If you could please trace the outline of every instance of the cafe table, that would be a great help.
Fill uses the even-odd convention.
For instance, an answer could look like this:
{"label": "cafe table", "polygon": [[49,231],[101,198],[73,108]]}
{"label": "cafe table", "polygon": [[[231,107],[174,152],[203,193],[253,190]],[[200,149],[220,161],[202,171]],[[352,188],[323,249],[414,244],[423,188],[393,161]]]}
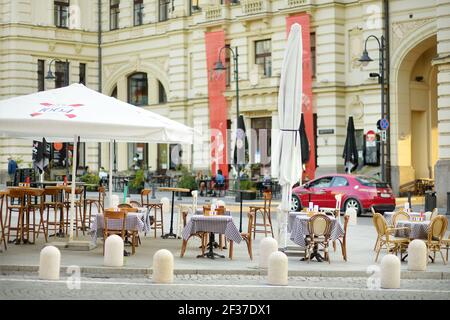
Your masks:
{"label": "cafe table", "polygon": [[174,207],[174,203],[175,193],[178,192],[190,192],[190,189],[183,188],[167,187],[159,187],[158,190],[161,191],[168,191],[172,192],[172,200],[171,215],[170,228],[170,232],[164,235],[162,235],[162,238],[166,239],[170,237],[177,238],[177,235],[173,233],[173,223]]}
{"label": "cafe table", "polygon": [[224,256],[218,254],[213,251],[214,243],[214,233],[224,234],[226,238],[237,243],[240,243],[242,239],[241,235],[234,223],[231,215],[210,215],[206,216],[202,214],[194,214],[184,228],[182,234],[184,248],[190,236],[198,232],[209,232],[209,240],[208,251],[203,255],[198,255],[197,258],[205,257],[212,259],[216,257],[224,258]]}
{"label": "cafe table", "polygon": [[[307,243],[306,243],[305,239],[309,234],[309,225],[310,217],[306,215],[297,215],[291,227],[291,231],[290,240],[291,240],[302,248],[306,248]],[[336,218],[332,216],[327,216],[331,221],[331,230],[330,241],[333,241],[344,235],[344,231],[342,226]],[[320,255],[316,252],[314,252],[315,257],[321,262]]]}
{"label": "cafe table", "polygon": [[[138,208],[138,212],[128,212],[126,216],[125,229],[130,230],[141,232],[150,232],[151,227],[146,218],[148,213],[148,208]],[[96,245],[98,235],[103,235],[104,221],[104,217],[102,213],[98,213],[95,217],[91,225],[91,229],[89,233],[91,236],[92,243]],[[108,227],[112,229],[121,229],[122,225],[121,220],[116,219],[108,221]]]}

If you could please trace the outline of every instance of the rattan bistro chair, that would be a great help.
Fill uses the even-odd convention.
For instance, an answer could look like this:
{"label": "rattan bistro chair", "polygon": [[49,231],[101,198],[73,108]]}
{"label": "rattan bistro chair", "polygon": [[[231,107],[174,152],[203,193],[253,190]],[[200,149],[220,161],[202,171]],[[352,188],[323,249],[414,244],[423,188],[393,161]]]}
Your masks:
{"label": "rattan bistro chair", "polygon": [[[269,229],[273,238],[274,236],[271,218],[271,208],[272,194],[270,191],[266,191],[263,193],[264,201],[264,206],[250,206],[249,208],[250,212],[255,212],[255,218],[253,226],[254,230],[253,231],[253,236],[255,240],[256,233],[264,233],[266,238],[269,231],[267,230]],[[259,212],[262,215],[263,221],[262,223],[257,223],[257,216]],[[257,226],[265,228],[263,229],[257,229]]]}
{"label": "rattan bistro chair", "polygon": [[[343,227],[344,231],[344,235],[338,238],[337,241],[340,243],[341,247],[342,254],[344,261],[347,261],[347,255],[346,244],[347,232],[348,224],[350,217],[349,215],[345,215],[344,218],[344,225]],[[335,242],[333,242],[333,246],[335,250]]]}
{"label": "rattan bistro chair", "polygon": [[442,242],[442,246],[444,250],[445,248],[446,252],[446,260],[448,263],[448,253],[450,246],[450,235],[447,239],[443,239]]}
{"label": "rattan bistro chair", "polygon": [[98,190],[98,198],[92,199],[86,199],[86,206],[89,206],[89,215],[87,223],[88,225],[89,230],[91,225],[92,211],[92,205],[94,205],[97,207],[97,211],[99,212],[103,212],[104,210],[104,203],[106,194],[105,191],[105,187],[99,187]]}
{"label": "rattan bistro chair", "polygon": [[397,256],[397,252],[402,253],[402,250],[406,250],[409,243],[409,239],[405,238],[397,238],[393,236],[393,233],[398,230],[404,230],[409,228],[390,228],[387,223],[384,217],[378,213],[373,214],[373,222],[377,232],[378,236],[378,245],[376,251],[376,255],[375,262],[377,261],[380,252],[382,248],[386,249],[387,253],[394,252]]}
{"label": "rattan bistro chair", "polygon": [[[5,226],[8,230],[7,238],[8,244],[10,241],[10,234],[11,230],[16,230],[16,243],[20,243],[22,238],[23,230],[22,231],[23,225],[23,218],[25,214],[26,207],[25,198],[25,192],[23,188],[18,188],[16,187],[8,189],[6,197],[7,201],[6,202],[7,221]],[[12,217],[16,211],[18,215],[16,228],[11,226],[12,222]]]}
{"label": "rattan bistro chair", "polygon": [[[187,242],[193,237],[199,238],[201,243],[202,256],[203,255],[204,255],[207,242],[207,232],[202,232],[200,231],[190,235],[188,239],[186,240],[183,239],[180,257],[182,258],[184,256],[187,246]],[[183,229],[185,226],[186,228],[188,211],[183,211],[182,213],[183,225]]]}
{"label": "rattan bistro chair", "polygon": [[329,250],[328,250],[331,234],[331,219],[327,215],[319,213],[312,216],[309,220],[308,226],[309,230],[309,235],[307,238],[307,243],[305,253],[305,258],[309,264],[311,253],[315,250],[319,250],[320,245],[322,248],[324,253],[324,257],[330,264]]}
{"label": "rattan bistro chair", "polygon": [[396,212],[392,215],[392,227],[396,228],[395,227],[397,226],[397,222],[400,221],[409,221],[410,219],[410,215],[406,212],[401,210]]}
{"label": "rattan bistro chair", "polygon": [[[74,211],[74,221],[73,221],[75,225],[76,237],[78,237],[78,229],[82,230],[83,235],[85,235],[85,218],[83,209],[84,203],[83,199],[84,189],[81,187],[75,187]],[[64,205],[66,209],[66,216],[65,227],[66,225],[65,231],[67,235],[69,233],[70,221],[69,215],[70,213],[71,202],[70,198],[72,190],[72,186],[66,186],[64,189],[66,196],[66,200],[64,201]]]}
{"label": "rattan bistro chair", "polygon": [[440,253],[443,260],[444,264],[446,264],[446,260],[443,255],[441,249],[443,243],[443,239],[447,230],[448,225],[448,221],[446,217],[439,215],[432,219],[428,229],[426,244],[429,251],[433,252],[433,263],[435,259],[436,251]]}

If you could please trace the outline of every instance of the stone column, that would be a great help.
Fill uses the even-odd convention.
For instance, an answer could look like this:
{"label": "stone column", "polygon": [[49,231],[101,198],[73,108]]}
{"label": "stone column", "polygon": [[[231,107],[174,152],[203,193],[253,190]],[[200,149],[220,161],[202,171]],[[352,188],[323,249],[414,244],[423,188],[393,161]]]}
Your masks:
{"label": "stone column", "polygon": [[447,198],[447,192],[450,192],[450,54],[450,24],[447,13],[450,12],[450,1],[446,0],[438,0],[436,4],[437,28],[437,50],[438,56],[433,60],[433,65],[437,65],[438,69],[437,81],[438,91],[438,160],[435,166],[435,189],[437,192],[437,208],[446,208]]}

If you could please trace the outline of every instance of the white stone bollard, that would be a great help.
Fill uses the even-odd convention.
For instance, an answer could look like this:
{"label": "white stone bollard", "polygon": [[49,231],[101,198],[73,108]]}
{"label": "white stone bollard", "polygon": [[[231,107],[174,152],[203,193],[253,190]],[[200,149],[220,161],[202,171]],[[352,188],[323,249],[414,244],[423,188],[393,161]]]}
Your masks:
{"label": "white stone bollard", "polygon": [[357,211],[353,208],[348,208],[345,213],[345,215],[349,215],[350,216],[348,224],[351,225],[357,225]]}
{"label": "white stone bollard", "polygon": [[172,283],[173,281],[174,258],[171,252],[165,249],[161,249],[156,252],[153,257],[153,282],[158,283]]}
{"label": "white stone bollard", "polygon": [[163,211],[164,214],[171,212],[170,211],[171,202],[170,201],[167,197],[163,197],[162,199],[161,197],[160,203],[162,203]]}
{"label": "white stone bollard", "polygon": [[60,265],[61,257],[60,250],[53,246],[46,246],[41,250],[40,255],[39,278],[45,280],[59,280],[60,274]]}
{"label": "white stone bollard", "polygon": [[273,252],[277,252],[278,250],[278,244],[276,240],[274,238],[270,237],[266,237],[261,240],[260,245],[259,252],[260,250],[259,259],[259,267],[262,268],[266,268],[268,267],[269,257]]}
{"label": "white stone bollard", "polygon": [[111,235],[105,240],[104,261],[104,265],[112,267],[123,267],[124,244],[123,240],[120,236],[116,235]]}
{"label": "white stone bollard", "polygon": [[288,285],[288,259],[285,253],[278,251],[273,253],[269,256],[268,269],[268,283],[271,285]]}
{"label": "white stone bollard", "polygon": [[427,247],[424,241],[418,239],[414,239],[416,240],[411,241],[408,247],[408,270],[413,271],[426,271],[427,265]]}
{"label": "white stone bollard", "polygon": [[400,259],[396,256],[392,254],[388,254],[383,257],[381,262],[381,266],[380,270],[381,276],[381,288],[388,289],[396,289],[400,288],[400,277],[401,273],[400,266]]}

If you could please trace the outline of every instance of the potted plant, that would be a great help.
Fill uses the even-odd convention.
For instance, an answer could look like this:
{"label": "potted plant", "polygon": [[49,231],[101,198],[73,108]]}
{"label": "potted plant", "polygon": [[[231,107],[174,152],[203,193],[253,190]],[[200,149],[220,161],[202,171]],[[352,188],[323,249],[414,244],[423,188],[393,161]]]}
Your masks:
{"label": "potted plant", "polygon": [[135,176],[129,183],[129,193],[135,193],[140,194],[142,190],[143,188],[144,190],[145,176],[144,171],[143,169],[139,169],[138,171],[137,169]]}
{"label": "potted plant", "polygon": [[242,195],[242,200],[254,200],[256,199],[256,185],[253,181],[245,179],[240,181],[240,190],[246,190],[255,191],[254,193],[239,193],[239,191],[236,195],[236,202],[240,202],[240,196]]}
{"label": "potted plant", "polygon": [[87,184],[97,185],[95,186],[87,186],[86,190],[89,191],[97,191],[100,181],[100,179],[98,175],[90,173],[86,173],[80,178],[81,180],[81,181]]}
{"label": "potted plant", "polygon": [[191,191],[190,192],[185,192],[181,193],[181,196],[191,196],[191,192],[192,190],[197,190],[197,183],[194,176],[190,173],[186,167],[182,167],[180,168],[181,172],[181,175],[178,181],[177,186],[179,188],[183,188],[188,189]]}

